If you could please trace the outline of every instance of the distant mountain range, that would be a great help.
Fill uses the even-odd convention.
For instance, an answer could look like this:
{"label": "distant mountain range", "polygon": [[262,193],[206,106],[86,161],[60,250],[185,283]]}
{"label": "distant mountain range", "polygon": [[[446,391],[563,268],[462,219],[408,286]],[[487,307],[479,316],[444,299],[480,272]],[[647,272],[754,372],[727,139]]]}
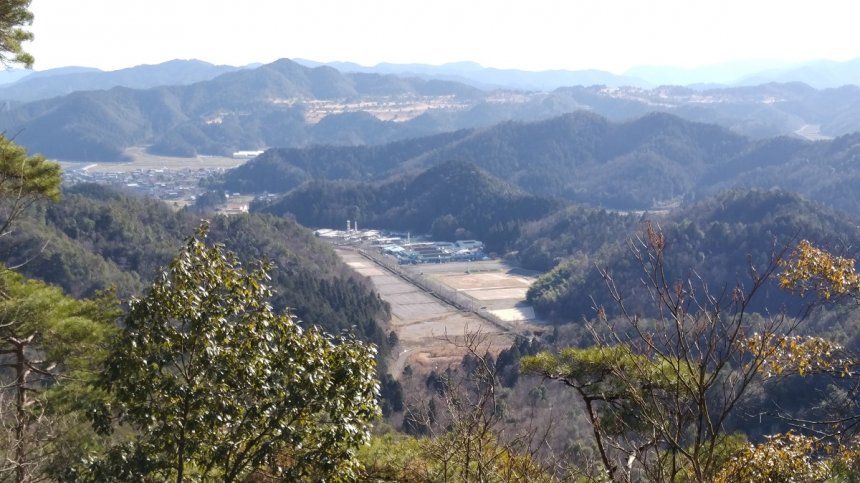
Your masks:
{"label": "distant mountain range", "polygon": [[143,90],[118,87],[105,91],[87,91],[10,107],[0,119],[0,130],[18,134],[15,140],[32,150],[58,159],[92,161],[117,161],[123,159],[123,151],[130,146],[147,144],[154,153],[188,156],[199,154],[228,154],[237,150],[273,146],[289,146],[316,143],[358,144],[380,142],[436,131],[447,130],[447,126],[401,130],[401,122],[383,122],[361,110],[369,107],[361,103],[373,99],[379,115],[398,115],[389,104],[394,97],[402,101],[398,109],[425,109],[429,98],[437,99],[441,106],[469,105],[489,94],[472,87],[453,82],[368,74],[343,74],[330,67],[310,69],[285,59],[255,69],[230,72],[210,80],[182,86],[166,86]]}
{"label": "distant mountain range", "polygon": [[511,69],[488,68],[473,62],[459,62],[440,65],[416,64],[396,64],[384,63],[368,67],[349,62],[339,62],[323,63],[296,58],[296,62],[309,67],[329,66],[344,72],[357,72],[421,77],[426,78],[442,78],[472,85],[484,89],[515,89],[548,91],[565,86],[580,86],[605,85],[613,87],[628,86],[647,87],[651,85],[646,81],[629,75],[618,75],[599,70],[580,70],[576,71],[564,70],[530,71]]}
{"label": "distant mountain range", "polygon": [[685,68],[662,66],[636,66],[619,75],[599,70],[559,70],[533,71],[487,68],[473,62],[459,62],[440,65],[384,63],[369,67],[349,62],[322,63],[309,60],[297,59],[299,63],[312,67],[327,65],[345,72],[360,72],[442,78],[466,83],[482,88],[499,88],[550,91],[560,87],[603,85],[610,87],[629,87],[650,88],[667,85],[692,87],[698,89],[706,88],[751,86],[775,82],[780,83],[803,82],[817,89],[835,88],[860,83],[860,58],[842,62],[822,60],[796,63],[769,61],[745,61],[729,62],[692,68]]}
{"label": "distant mountain range", "polygon": [[846,85],[858,85],[860,81],[860,58],[841,62],[823,60],[810,62],[797,65],[786,66],[770,69],[756,73],[747,75],[737,80],[736,84],[743,85],[754,85],[769,82],[802,82],[818,89],[839,87]]}
{"label": "distant mountain range", "polygon": [[33,72],[20,78],[15,82],[4,85],[0,84],[0,100],[27,102],[65,95],[75,92],[109,89],[117,86],[139,89],[146,89],[159,86],[172,85],[184,85],[212,79],[224,73],[241,69],[241,67],[215,65],[197,60],[174,60],[155,65],[144,65],[113,71],[106,72],[97,69],[81,67],[69,67]]}
{"label": "distant mountain range", "polygon": [[[686,68],[670,66],[635,66],[627,70],[623,75],[644,79],[651,84],[657,86],[661,85],[719,87],[747,85],[739,81],[746,77],[771,70],[789,67],[793,65],[785,62],[763,61],[738,61],[714,64],[691,68]],[[762,79],[757,84],[771,82],[775,79]],[[822,87],[835,87],[827,85]]]}
{"label": "distant mountain range", "polygon": [[[658,66],[635,66],[621,74],[592,69],[531,71],[485,67],[473,62],[456,62],[439,65],[382,63],[372,66],[364,66],[350,62],[321,62],[295,58],[295,62],[307,67],[329,66],[345,73],[367,73],[448,80],[464,83],[484,90],[513,89],[548,92],[561,87],[603,85],[610,87],[628,87],[651,88],[663,85],[685,86],[697,89],[737,86],[749,86],[775,82],[780,83],[801,82],[817,89],[835,88],[845,85],[857,85],[860,80],[860,58],[841,62],[824,60],[795,63],[768,61],[739,61],[689,68]],[[159,64],[138,66],[112,71],[103,71],[89,67],[65,67],[39,71],[31,71],[20,69],[0,70],[0,100],[24,102],[67,94],[75,91],[108,89],[114,87],[147,88],[165,85],[181,85],[211,79],[225,72],[258,67],[263,64],[251,64],[242,67],[215,65],[199,60],[172,60]],[[49,82],[44,79],[48,77],[55,78]]]}
{"label": "distant mountain range", "polygon": [[[0,131],[14,134],[18,143],[55,159],[87,161],[120,161],[129,147],[146,146],[150,153],[176,156],[229,155],[234,151],[325,144],[347,146],[380,144],[464,129],[482,128],[512,120],[527,122],[539,121],[580,110],[592,111],[614,122],[623,122],[659,110],[690,120],[717,124],[756,139],[788,134],[809,139],[824,139],[860,131],[860,86],[818,90],[801,83],[769,84],[747,87],[696,89],[680,87],[639,88],[635,87],[581,86],[559,88],[550,92],[529,92],[506,90],[484,90],[457,81],[356,72],[347,74],[327,66],[307,67],[285,59],[259,67],[239,70],[189,61],[148,66],[112,73],[112,82],[137,76],[139,83],[181,82],[209,76],[215,77],[185,85],[166,85],[142,89],[118,86],[105,90],[89,90],[32,102],[0,101]],[[37,73],[0,90],[34,95],[39,85],[72,85],[74,80],[107,74],[76,69],[70,71]],[[222,68],[234,70],[217,75]]]}

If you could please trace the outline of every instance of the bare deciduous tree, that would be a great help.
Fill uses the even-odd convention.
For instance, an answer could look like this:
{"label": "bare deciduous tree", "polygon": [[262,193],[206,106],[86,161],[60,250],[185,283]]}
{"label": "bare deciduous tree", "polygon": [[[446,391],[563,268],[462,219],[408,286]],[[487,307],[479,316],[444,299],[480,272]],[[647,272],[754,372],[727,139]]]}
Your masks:
{"label": "bare deciduous tree", "polygon": [[783,253],[774,252],[770,264],[757,270],[750,262],[749,282],[713,291],[694,271],[685,279],[670,279],[665,262],[665,239],[660,229],[648,223],[644,235],[629,242],[630,252],[642,270],[642,282],[649,296],[651,307],[629,307],[612,274],[605,270],[600,271],[616,309],[617,317],[608,317],[603,307],[597,307],[597,321],[590,326],[596,345],[587,349],[568,349],[555,353],[542,353],[523,361],[524,370],[564,383],[576,391],[585,405],[605,477],[613,481],[630,481],[644,478],[650,481],[676,481],[680,478],[703,482],[712,480],[738,441],[726,433],[726,425],[774,349],[772,344],[748,344],[749,338],[755,334],[769,341],[791,333],[800,319],[780,312],[766,317],[750,313],[750,303],[773,276]]}
{"label": "bare deciduous tree", "polygon": [[406,420],[413,430],[426,436],[423,447],[426,459],[432,462],[433,481],[488,481],[509,482],[554,481],[553,477],[538,461],[538,453],[546,442],[549,427],[528,424],[514,429],[505,426],[506,405],[500,397],[501,388],[493,358],[487,350],[486,337],[480,333],[466,333],[462,340],[446,339],[466,354],[461,365],[447,368],[430,384],[434,394],[420,402],[413,400],[407,407]]}

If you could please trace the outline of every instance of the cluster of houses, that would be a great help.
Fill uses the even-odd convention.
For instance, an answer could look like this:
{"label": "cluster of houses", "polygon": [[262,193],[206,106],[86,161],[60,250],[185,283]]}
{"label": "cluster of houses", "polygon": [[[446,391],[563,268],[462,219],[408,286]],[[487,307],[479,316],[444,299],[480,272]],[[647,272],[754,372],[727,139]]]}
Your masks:
{"label": "cluster of houses", "polygon": [[137,169],[126,171],[105,172],[81,167],[66,166],[62,173],[64,186],[70,186],[81,183],[95,183],[119,187],[129,191],[141,193],[153,198],[169,201],[184,200],[193,200],[195,195],[204,190],[199,186],[200,180],[223,172],[222,168],[149,169]]}

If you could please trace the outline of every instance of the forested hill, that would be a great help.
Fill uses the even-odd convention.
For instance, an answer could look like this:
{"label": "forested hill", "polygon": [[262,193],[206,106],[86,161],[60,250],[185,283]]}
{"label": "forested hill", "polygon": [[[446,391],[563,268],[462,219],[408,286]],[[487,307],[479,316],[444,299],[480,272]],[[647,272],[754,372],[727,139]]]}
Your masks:
{"label": "forested hill", "polygon": [[467,161],[536,195],[562,197],[575,201],[611,207],[629,208],[649,206],[654,199],[671,198],[693,191],[698,180],[710,166],[722,164],[743,152],[751,144],[748,140],[717,126],[690,122],[665,114],[654,114],[626,123],[616,124],[591,113],[579,112],[536,123],[509,122],[481,130],[464,131],[447,140],[442,137],[422,138],[375,148],[342,148],[334,152],[329,148],[311,148],[303,150],[273,150],[226,175],[225,186],[232,188],[244,187],[246,191],[275,191],[281,179],[282,192],[289,190],[300,173],[304,178],[355,179],[381,178],[405,167],[428,167],[450,160]]}
{"label": "forested hill", "polygon": [[[128,196],[108,188],[94,185],[80,185],[65,192],[61,202],[42,207],[22,222],[14,233],[0,240],[0,251],[15,255],[7,261],[11,265],[20,265],[19,272],[58,285],[73,296],[88,296],[101,289],[115,286],[123,298],[139,294],[152,281],[159,269],[175,256],[183,242],[201,222],[199,218],[187,212],[175,212],[162,202]],[[306,323],[319,325],[333,333],[351,329],[358,336],[375,342],[384,350],[384,336],[378,324],[388,319],[388,308],[363,279],[342,263],[329,246],[318,241],[311,232],[289,219],[260,214],[217,218],[211,219],[210,240],[224,244],[249,265],[265,258],[274,264],[270,273],[276,294],[271,304],[278,310],[289,308]]]}
{"label": "forested hill", "polygon": [[597,115],[586,113],[577,113],[535,123],[506,123],[478,132],[462,141],[427,154],[421,163],[432,164],[448,159],[458,159],[470,161],[534,194],[564,197],[573,201],[613,208],[630,209],[647,208],[656,200],[674,198],[693,191],[702,175],[711,167],[721,165],[742,152],[748,143],[747,139],[714,125],[688,122],[671,115],[656,113],[626,123],[612,123]]}
{"label": "forested hill", "polygon": [[527,194],[488,174],[470,163],[451,161],[436,166],[418,174],[407,175],[381,183],[318,180],[305,183],[269,205],[254,208],[279,215],[291,214],[303,225],[317,227],[340,227],[346,219],[358,220],[363,227],[409,230],[420,233],[431,233],[436,239],[445,240],[477,238],[485,242],[489,250],[505,253],[519,237],[521,224],[527,221],[540,219],[559,207],[562,203]]}
{"label": "forested hill", "polygon": [[471,133],[467,130],[396,142],[378,146],[339,147],[335,146],[317,146],[301,149],[270,149],[251,161],[229,171],[222,185],[230,191],[285,193],[305,181],[315,179],[366,181],[379,180],[395,172],[408,160],[459,141]]}
{"label": "forested hill", "polygon": [[641,227],[643,216],[613,212],[574,204],[570,204],[543,218],[523,224],[520,228],[520,235],[514,247],[517,251],[517,257],[521,264],[530,269],[543,272],[551,270],[557,265],[575,257],[582,263],[588,264],[600,259],[607,253],[611,253],[628,238],[636,233]]}
{"label": "forested hill", "polygon": [[382,179],[403,169],[426,168],[451,160],[468,161],[534,195],[558,197],[589,205],[624,210],[649,210],[668,202],[699,199],[732,188],[781,188],[860,216],[860,164],[852,162],[860,152],[860,135],[846,135],[830,141],[810,142],[787,136],[754,141],[715,125],[690,122],[668,114],[654,113],[629,122],[614,123],[594,114],[581,112],[533,123],[508,122],[489,128],[400,142],[377,147],[274,150],[225,175],[225,186],[246,191],[285,192],[306,179]]}
{"label": "forested hill", "polygon": [[[701,279],[715,295],[737,283],[749,284],[750,261],[760,272],[776,253],[804,238],[839,253],[856,248],[860,242],[860,231],[856,220],[795,195],[781,191],[735,190],[702,201],[665,219],[654,219],[665,234],[667,279]],[[615,307],[596,268],[601,267],[610,272],[629,306],[645,313],[653,306],[641,282],[643,272],[624,243],[608,243],[598,250],[565,261],[542,277],[530,290],[528,297],[540,312],[549,317],[561,320],[577,320],[595,315],[593,307],[603,305],[611,312]],[[764,287],[764,292],[758,295],[752,310],[778,312],[787,303],[797,302],[797,298],[779,289],[773,283]],[[641,233],[642,225],[647,217],[643,217],[637,230]]]}

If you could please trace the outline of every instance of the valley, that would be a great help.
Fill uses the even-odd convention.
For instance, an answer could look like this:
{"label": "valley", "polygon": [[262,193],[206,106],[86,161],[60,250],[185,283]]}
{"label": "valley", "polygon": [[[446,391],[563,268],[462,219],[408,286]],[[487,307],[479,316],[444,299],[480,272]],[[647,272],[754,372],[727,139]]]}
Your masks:
{"label": "valley", "polygon": [[[662,28],[671,49],[650,46],[661,5],[608,9],[612,26],[573,43],[571,20],[589,15],[553,15],[564,35],[526,35],[530,17],[562,10],[524,4],[506,30],[502,5],[469,19],[467,2],[433,20],[438,4],[380,9],[366,2],[324,8],[317,18],[291,14],[314,2],[211,5],[201,1],[170,6],[183,34],[204,24],[238,52],[277,46],[282,52],[239,67],[183,59],[110,71],[71,66],[25,75],[0,71],[0,423],[0,481],[88,483],[138,481],[350,481],[564,483],[860,481],[860,210],[860,59],[720,73],[721,67],[636,66],[616,58],[617,70],[562,70],[588,52],[618,45],[632,56],[639,45],[667,59],[696,42],[694,29]],[[286,35],[308,26],[342,50],[374,37],[385,44],[365,49],[368,60],[386,45],[407,47],[424,18],[433,23],[429,52],[476,56],[457,31],[512,65],[486,69],[476,62],[359,65],[285,58],[325,42],[306,33],[302,42],[287,42]],[[0,66],[30,67],[35,58],[21,48],[34,39],[30,0],[1,1]],[[559,70],[524,71],[514,58],[555,56]],[[780,22],[757,22],[751,3],[731,18],[756,21],[755,35]],[[275,37],[247,46],[253,35],[235,29],[268,30],[276,20]],[[613,34],[627,16],[651,32]],[[698,6],[694,21],[732,31]],[[116,44],[132,59],[136,45],[115,30]],[[222,8],[230,14],[229,30],[210,22]],[[101,20],[129,28],[115,13]],[[183,41],[163,35],[174,53]],[[69,25],[97,16],[81,6],[82,16]]]}
{"label": "valley", "polygon": [[[198,156],[191,158],[154,155],[147,153],[142,146],[126,149],[125,156],[128,161],[118,162],[94,162],[80,161],[76,162],[60,161],[63,177],[62,182],[64,186],[69,187],[83,183],[95,183],[115,187],[167,202],[177,207],[193,204],[196,197],[206,190],[200,185],[203,180],[222,175],[227,170],[243,165],[248,160],[222,156]],[[242,201],[247,212],[247,205],[254,197],[245,197]],[[237,204],[235,197],[232,203],[225,203],[225,209]]]}

